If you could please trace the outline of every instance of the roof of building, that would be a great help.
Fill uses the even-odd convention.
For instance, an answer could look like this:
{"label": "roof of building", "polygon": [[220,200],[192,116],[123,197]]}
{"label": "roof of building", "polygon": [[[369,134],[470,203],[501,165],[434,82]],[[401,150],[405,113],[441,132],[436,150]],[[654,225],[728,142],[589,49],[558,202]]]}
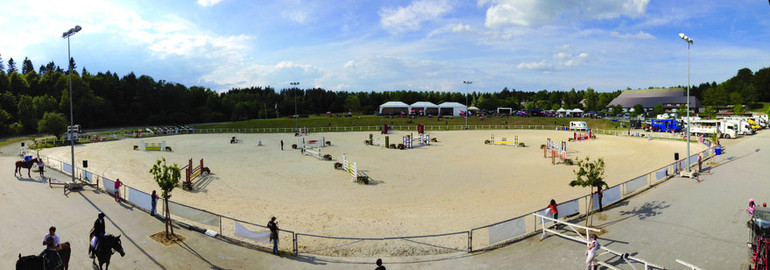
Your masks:
{"label": "roof of building", "polygon": [[438,108],[438,106],[433,103],[425,101],[419,101],[412,104],[411,105],[412,108]]}
{"label": "roof of building", "polygon": [[408,107],[410,106],[405,103],[400,101],[391,101],[384,103],[379,107],[383,108],[402,107]]}
{"label": "roof of building", "polygon": [[[621,93],[622,94],[609,103],[608,108],[619,104],[625,108],[629,108],[633,107],[637,104],[641,104],[644,108],[652,108],[658,105],[673,104],[683,104],[687,103],[686,93],[684,88],[666,88],[662,89],[627,90]],[[700,101],[695,96],[690,96],[690,106],[696,108],[701,107]]]}
{"label": "roof of building", "polygon": [[444,108],[456,107],[459,108],[466,108],[466,105],[461,104],[457,102],[444,102],[440,104],[437,106]]}

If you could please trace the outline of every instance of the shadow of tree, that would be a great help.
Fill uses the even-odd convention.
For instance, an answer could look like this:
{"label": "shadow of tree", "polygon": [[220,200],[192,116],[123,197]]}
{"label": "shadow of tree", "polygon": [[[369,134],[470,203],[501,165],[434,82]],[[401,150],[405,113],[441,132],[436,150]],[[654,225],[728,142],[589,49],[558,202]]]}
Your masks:
{"label": "shadow of tree", "polygon": [[663,201],[653,201],[649,202],[645,202],[642,206],[636,207],[630,210],[626,211],[620,211],[621,216],[627,216],[631,217],[636,216],[639,220],[643,220],[647,218],[656,216],[662,214],[662,210],[670,207],[670,205]]}

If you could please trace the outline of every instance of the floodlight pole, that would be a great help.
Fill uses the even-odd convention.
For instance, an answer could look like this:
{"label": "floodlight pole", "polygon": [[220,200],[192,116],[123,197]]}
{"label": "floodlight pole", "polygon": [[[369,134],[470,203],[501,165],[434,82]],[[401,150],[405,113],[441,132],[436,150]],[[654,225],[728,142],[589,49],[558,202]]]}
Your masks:
{"label": "floodlight pole", "polygon": [[690,154],[690,47],[693,43],[693,40],[682,33],[678,34],[682,40],[683,39],[688,45],[688,73],[687,96],[687,125],[686,132],[687,154],[687,166],[686,171],[689,175],[691,163]]}
{"label": "floodlight pole", "polygon": [[468,124],[469,110],[468,98],[469,92],[468,88],[471,83],[472,85],[472,81],[463,81],[463,85],[464,83],[466,86],[466,107],[465,114],[466,130],[470,129],[469,128]]}
{"label": "floodlight pole", "polygon": [[298,87],[295,87],[301,83],[298,82],[290,82],[291,85],[294,86],[295,89],[293,89],[294,94],[295,112],[294,116],[295,118],[295,132],[298,132],[299,134],[298,124],[297,105],[296,88]]}
{"label": "floodlight pole", "polygon": [[66,38],[68,47],[68,62],[69,77],[68,81],[69,87],[70,114],[71,126],[68,131],[71,144],[71,161],[72,167],[71,180],[74,184],[75,180],[75,169],[74,146],[75,142],[73,132],[75,126],[74,122],[73,103],[73,94],[71,78],[72,78],[72,71],[70,48],[70,37],[80,31],[82,27],[78,25],[75,26],[62,34],[62,38]]}

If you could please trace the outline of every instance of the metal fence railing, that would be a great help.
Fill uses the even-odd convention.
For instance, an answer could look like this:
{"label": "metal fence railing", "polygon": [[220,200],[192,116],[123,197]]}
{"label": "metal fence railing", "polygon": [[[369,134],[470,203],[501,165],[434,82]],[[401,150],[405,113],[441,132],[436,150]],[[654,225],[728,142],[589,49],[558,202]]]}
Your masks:
{"label": "metal fence railing", "polygon": [[[307,253],[336,256],[363,256],[385,254],[393,256],[406,255],[420,255],[453,252],[469,252],[487,249],[531,236],[539,232],[539,221],[533,214],[543,213],[547,208],[524,214],[505,220],[463,231],[425,235],[385,237],[344,237],[297,233],[291,230],[280,229],[279,238],[279,249],[289,250],[294,254]],[[273,244],[267,242],[265,236],[266,226],[219,214],[169,200],[169,206],[172,219],[193,225],[197,227],[216,232],[220,235],[253,246],[268,248]],[[640,193],[671,178],[686,166],[685,160],[680,160],[628,180],[604,190],[602,202],[604,206],[609,206]],[[104,183],[102,188],[110,195],[114,194],[113,180],[59,160],[41,155],[48,167],[69,176],[74,172],[77,178],[86,181],[84,177]],[[559,213],[568,219],[583,216],[591,210],[599,208],[595,193],[559,203]],[[145,192],[123,184],[120,194],[121,198],[139,208],[150,212],[150,196]],[[711,147],[690,157],[692,167],[698,168],[698,159],[705,161],[714,156],[715,148]],[[593,205],[588,206],[589,196],[594,196]],[[166,208],[159,205],[158,212],[161,213]],[[206,130],[197,130],[196,133],[202,133]]]}

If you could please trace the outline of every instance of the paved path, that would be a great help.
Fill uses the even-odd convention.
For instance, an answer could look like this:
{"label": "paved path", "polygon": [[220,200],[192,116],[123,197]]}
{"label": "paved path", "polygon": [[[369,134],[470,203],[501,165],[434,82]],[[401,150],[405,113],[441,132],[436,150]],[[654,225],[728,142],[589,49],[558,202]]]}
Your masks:
{"label": "paved path", "polygon": [[[759,203],[770,200],[770,190],[767,185],[770,156],[770,132],[765,131],[734,144],[715,160],[722,164],[713,168],[712,175],[702,175],[700,184],[690,179],[675,178],[616,206],[594,217],[594,224],[607,230],[599,239],[605,247],[628,253],[669,269],[688,269],[676,263],[677,258],[707,269],[739,269],[747,263],[747,249],[748,233],[745,227],[747,198],[754,197]],[[187,238],[183,245],[164,247],[147,237],[165,229],[162,222],[131,206],[117,203],[109,196],[89,189],[63,196],[61,188],[50,189],[33,173],[32,178],[17,178],[8,173],[0,176],[0,218],[6,227],[0,231],[0,269],[12,268],[19,253],[26,255],[41,252],[42,238],[50,225],[56,226],[62,241],[69,241],[73,248],[72,269],[92,269],[91,261],[87,256],[87,235],[98,212],[107,213],[107,233],[122,234],[126,257],[113,257],[112,269],[374,269],[374,258],[334,258],[318,256],[278,257],[265,252],[242,247],[180,228],[175,229]],[[583,269],[584,245],[552,235],[541,241],[539,237],[532,237],[496,250],[471,254],[461,253],[437,256],[424,256],[400,258],[382,258],[389,269]],[[12,169],[17,147],[8,146],[1,149],[0,168]],[[632,269],[615,259],[605,255],[610,263],[624,269]],[[52,172],[46,174],[58,179],[68,179],[63,175]]]}

